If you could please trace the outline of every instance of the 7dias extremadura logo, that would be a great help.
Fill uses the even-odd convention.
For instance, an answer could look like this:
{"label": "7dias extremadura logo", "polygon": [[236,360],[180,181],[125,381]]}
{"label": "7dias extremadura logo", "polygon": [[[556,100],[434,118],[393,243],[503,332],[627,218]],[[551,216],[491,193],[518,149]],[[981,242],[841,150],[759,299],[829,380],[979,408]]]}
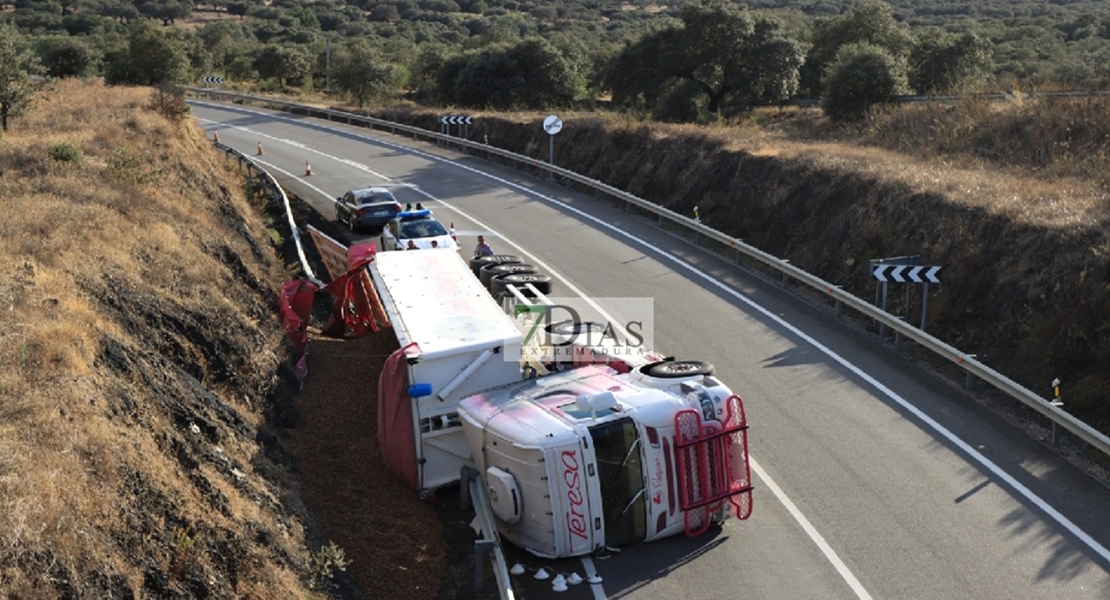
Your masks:
{"label": "7dias extremadura logo", "polygon": [[653,350],[653,313],[654,303],[652,298],[561,298],[549,298],[550,304],[517,304],[512,311],[524,336],[521,346],[521,357],[504,356],[506,360],[532,359],[547,362],[571,361],[585,353],[619,359],[647,355]]}

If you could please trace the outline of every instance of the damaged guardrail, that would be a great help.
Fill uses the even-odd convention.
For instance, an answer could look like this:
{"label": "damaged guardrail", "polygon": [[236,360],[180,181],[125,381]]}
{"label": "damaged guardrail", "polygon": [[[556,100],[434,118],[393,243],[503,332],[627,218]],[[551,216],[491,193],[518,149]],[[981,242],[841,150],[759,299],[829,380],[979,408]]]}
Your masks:
{"label": "damaged guardrail", "polygon": [[474,585],[476,590],[481,589],[484,582],[484,558],[488,553],[501,600],[515,600],[507,564],[501,544],[491,504],[479,472],[471,467],[463,467],[461,471],[460,499],[463,509],[467,508],[468,503],[473,504],[481,533],[482,539],[475,541],[474,574]]}
{"label": "damaged guardrail", "polygon": [[283,204],[289,227],[297,249],[299,260],[308,280],[317,285],[323,287],[324,283],[317,278],[305,254],[302,240],[294,218],[288,197],[275,178],[246,155],[217,141],[213,141],[214,146],[224,151],[227,155],[235,157],[238,161],[240,170],[246,169],[250,181],[254,179],[256,170],[262,188],[269,191],[274,200],[280,200]]}
{"label": "damaged guardrail", "polygon": [[557,176],[568,185],[573,182],[594,191],[595,198],[600,199],[602,194],[623,203],[626,213],[633,206],[647,214],[654,215],[658,227],[663,228],[665,221],[693,233],[696,245],[700,246],[700,235],[734,250],[732,258],[737,264],[743,259],[751,260],[780,273],[784,287],[791,280],[807,285],[835,302],[838,316],[842,306],[847,306],[927,349],[1048,418],[1052,422],[1054,443],[1058,441],[1058,429],[1064,430],[1110,458],[1110,438],[1023,386],[975,359],[974,355],[963,352],[832,284],[737,239],[709,227],[698,221],[598,181],[537,159],[472,141],[411,126],[345,112],[243,94],[198,88],[189,88],[194,95],[279,110],[386,131],[411,135],[416,139],[432,140],[483,154],[489,159],[496,156],[519,168],[522,164],[547,174],[553,181]]}

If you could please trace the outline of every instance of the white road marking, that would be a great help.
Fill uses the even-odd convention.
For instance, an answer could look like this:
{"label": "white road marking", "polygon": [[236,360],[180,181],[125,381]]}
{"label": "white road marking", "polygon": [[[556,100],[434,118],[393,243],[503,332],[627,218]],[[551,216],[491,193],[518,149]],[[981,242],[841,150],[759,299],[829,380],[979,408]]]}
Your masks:
{"label": "white road marking", "polygon": [[[581,558],[586,575],[586,579],[588,582],[590,578],[598,574],[592,560],[588,555]],[[592,583],[589,584],[595,600],[605,600],[606,596],[601,583]]]}
{"label": "white road marking", "polygon": [[[468,171],[562,208],[597,226],[645,247],[753,309],[806,342],[866,382],[958,448],[967,456],[998,478],[1069,532],[1105,561],[1110,563],[1110,551],[1041,498],[967,443],[898,394],[832,350],[734,289],[705,274],[693,265],[649,242],[554,198],[523,186],[450,159],[360,134],[354,134],[375,144],[387,146]],[[825,555],[861,600],[870,599],[865,589],[817,531],[753,459],[753,468]],[[276,115],[213,104],[199,103],[217,108],[234,110],[299,123],[297,121]],[[315,127],[351,135],[350,131],[317,124]]]}

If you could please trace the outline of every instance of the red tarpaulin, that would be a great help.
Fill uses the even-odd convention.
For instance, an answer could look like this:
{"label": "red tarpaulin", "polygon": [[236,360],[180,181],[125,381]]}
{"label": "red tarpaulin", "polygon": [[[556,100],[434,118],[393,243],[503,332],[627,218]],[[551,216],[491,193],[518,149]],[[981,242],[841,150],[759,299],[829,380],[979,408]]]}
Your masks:
{"label": "red tarpaulin", "polygon": [[408,391],[407,364],[405,354],[406,350],[415,347],[415,342],[392,353],[386,361],[380,376],[378,386],[378,439],[383,458],[389,469],[411,489],[418,491],[417,465],[414,428],[412,417],[412,403]]}
{"label": "red tarpaulin", "polygon": [[294,348],[296,357],[295,362],[296,375],[299,383],[303,386],[303,380],[307,373],[307,366],[306,362],[308,337],[306,327],[310,314],[314,296],[319,287],[306,280],[283,283],[279,297],[279,307],[287,337]]}

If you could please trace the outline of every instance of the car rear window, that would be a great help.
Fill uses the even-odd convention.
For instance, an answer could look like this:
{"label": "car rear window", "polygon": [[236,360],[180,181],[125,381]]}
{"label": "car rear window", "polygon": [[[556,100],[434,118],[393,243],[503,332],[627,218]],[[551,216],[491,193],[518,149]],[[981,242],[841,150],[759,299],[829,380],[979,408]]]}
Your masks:
{"label": "car rear window", "polygon": [[400,237],[404,239],[432,237],[445,235],[448,233],[439,222],[434,220],[422,220],[418,221],[402,221],[400,225]]}
{"label": "car rear window", "polygon": [[384,193],[373,193],[358,197],[357,201],[359,205],[364,205],[387,202],[396,202],[394,197],[390,194]]}

